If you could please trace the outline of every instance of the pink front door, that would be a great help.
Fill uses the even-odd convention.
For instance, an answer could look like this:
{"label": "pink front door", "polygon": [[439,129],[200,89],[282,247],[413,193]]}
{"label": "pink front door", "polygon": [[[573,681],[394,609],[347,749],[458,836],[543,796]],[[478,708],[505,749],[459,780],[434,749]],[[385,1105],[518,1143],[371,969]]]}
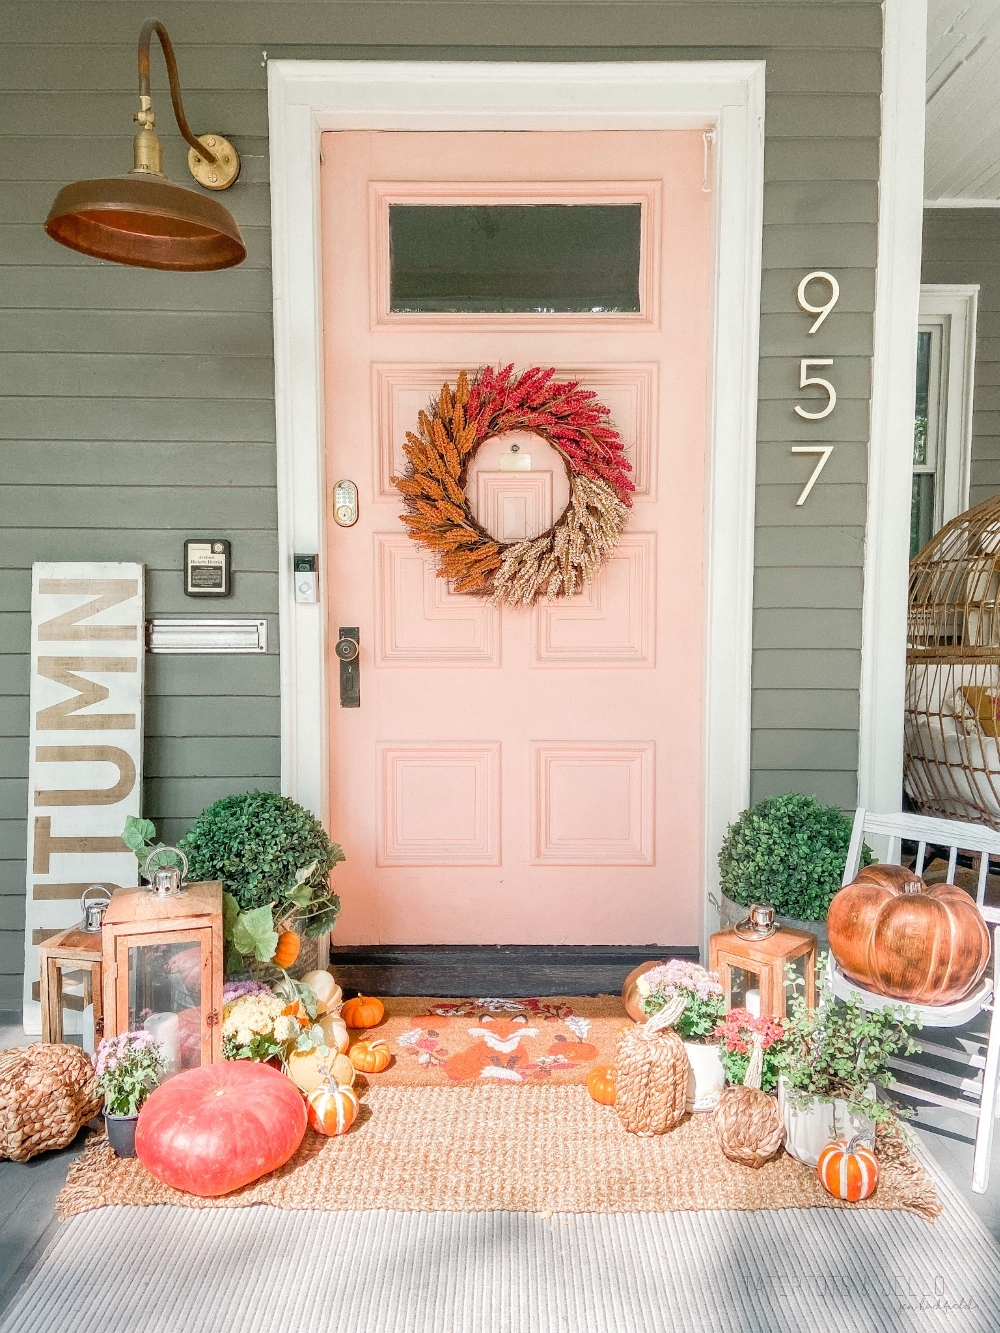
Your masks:
{"label": "pink front door", "polygon": [[[693,944],[699,939],[702,817],[702,635],[710,198],[704,191],[701,131],[488,133],[341,132],[322,135],[327,545],[322,585],[329,609],[330,828],[349,856],[336,878],[343,903],[337,943]],[[506,364],[551,366],[597,393],[627,443],[637,489],[632,514],[614,557],[586,591],[524,612],[453,593],[405,533],[391,476],[403,468],[402,442],[428,400],[461,371]],[[557,452],[535,435],[491,441],[477,455],[465,490],[481,524],[501,540],[536,534],[561,513],[569,490]],[[341,707],[335,646],[340,626],[359,629],[360,708]],[[358,486],[358,521],[344,528],[332,520],[333,485],[344,478]],[[530,471],[504,470],[514,442],[531,458]],[[454,226],[454,265],[438,250]],[[634,299],[605,295],[617,281]],[[492,245],[507,276],[490,271]],[[461,249],[479,226],[484,244]],[[539,299],[524,302],[537,273]]]}

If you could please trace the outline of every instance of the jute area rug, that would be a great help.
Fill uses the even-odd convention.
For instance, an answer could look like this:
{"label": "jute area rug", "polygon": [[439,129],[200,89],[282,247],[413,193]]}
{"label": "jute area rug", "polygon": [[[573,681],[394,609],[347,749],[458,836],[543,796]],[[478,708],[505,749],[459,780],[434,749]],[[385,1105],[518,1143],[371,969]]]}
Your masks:
{"label": "jute area rug", "polygon": [[632,1213],[702,1210],[849,1209],[857,1211],[907,1210],[929,1220],[941,1210],[928,1172],[897,1138],[880,1143],[880,1183],[873,1197],[861,1204],[845,1205],[825,1193],[813,1171],[783,1153],[758,1171],[728,1162],[717,1145],[711,1113],[693,1114],[669,1134],[645,1139],[624,1132],[613,1109],[597,1105],[581,1086],[475,1086],[470,1088],[378,1086],[366,1090],[359,1119],[347,1135],[329,1140],[308,1131],[299,1151],[283,1169],[230,1195],[210,1201],[175,1191],[157,1182],[138,1161],[114,1158],[103,1135],[95,1135],[71,1170],[56,1205],[61,1218],[109,1205],[170,1204],[192,1209],[229,1209],[264,1203],[278,1209],[339,1211],[363,1208],[431,1212]]}

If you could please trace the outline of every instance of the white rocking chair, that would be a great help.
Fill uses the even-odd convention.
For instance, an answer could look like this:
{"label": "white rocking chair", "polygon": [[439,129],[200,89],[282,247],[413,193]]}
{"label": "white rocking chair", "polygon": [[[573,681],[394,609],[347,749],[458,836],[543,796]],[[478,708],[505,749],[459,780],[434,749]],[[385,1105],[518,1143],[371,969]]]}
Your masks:
{"label": "white rocking chair", "polygon": [[[963,1112],[977,1118],[972,1188],[975,1193],[986,1193],[995,1120],[1000,1108],[997,1104],[998,1074],[1000,1070],[1000,1005],[994,1005],[994,982],[987,976],[970,996],[958,1003],[945,1006],[914,1006],[925,1028],[960,1028],[984,1011],[991,1012],[988,1039],[963,1033],[958,1049],[918,1038],[923,1051],[959,1067],[977,1071],[972,1077],[928,1067],[902,1058],[890,1061],[891,1069],[958,1092],[960,1096],[948,1095],[894,1080],[890,1088],[915,1100]],[[900,864],[902,838],[918,844],[915,872],[923,873],[927,844],[950,848],[946,882],[954,884],[958,851],[978,853],[980,858],[976,902],[985,921],[995,927],[1000,926],[1000,909],[983,905],[991,856],[1000,858],[1000,834],[983,826],[904,813],[882,815],[859,809],[856,815],[842,884],[849,884],[858,873],[865,835],[887,836],[890,843],[886,863]],[[857,998],[866,1010],[884,1008],[900,1003],[855,986],[842,972],[830,953],[828,971],[834,994],[842,999]],[[1000,958],[1000,929],[993,930],[994,973]]]}

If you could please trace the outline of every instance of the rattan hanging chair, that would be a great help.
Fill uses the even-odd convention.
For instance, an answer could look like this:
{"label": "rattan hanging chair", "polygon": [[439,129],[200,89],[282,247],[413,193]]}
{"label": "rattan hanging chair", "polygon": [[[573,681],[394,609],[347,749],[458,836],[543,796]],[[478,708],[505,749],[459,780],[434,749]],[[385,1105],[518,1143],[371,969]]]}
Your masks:
{"label": "rattan hanging chair", "polygon": [[910,563],[905,735],[904,787],[920,813],[987,824],[1000,830],[1000,499],[997,495],[949,521]]}

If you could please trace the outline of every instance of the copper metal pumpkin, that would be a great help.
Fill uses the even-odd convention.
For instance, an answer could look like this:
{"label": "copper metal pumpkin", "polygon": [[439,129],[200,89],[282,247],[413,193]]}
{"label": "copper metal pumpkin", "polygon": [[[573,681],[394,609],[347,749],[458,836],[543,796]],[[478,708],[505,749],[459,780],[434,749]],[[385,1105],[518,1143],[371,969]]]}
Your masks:
{"label": "copper metal pumpkin", "polygon": [[971,896],[955,885],[928,886],[921,877],[899,866],[877,865],[862,869],[852,883],[839,891],[830,906],[827,922],[831,951],[845,974],[864,989],[909,1003],[934,1006],[953,1004],[968,995],[980,980],[989,961],[990,943],[987,927]]}
{"label": "copper metal pumpkin", "polygon": [[640,977],[652,969],[663,965],[663,959],[644,962],[632,970],[625,979],[622,989],[622,998],[624,1006],[629,1017],[634,1022],[644,1022],[649,1015],[643,1010],[637,984]]}

